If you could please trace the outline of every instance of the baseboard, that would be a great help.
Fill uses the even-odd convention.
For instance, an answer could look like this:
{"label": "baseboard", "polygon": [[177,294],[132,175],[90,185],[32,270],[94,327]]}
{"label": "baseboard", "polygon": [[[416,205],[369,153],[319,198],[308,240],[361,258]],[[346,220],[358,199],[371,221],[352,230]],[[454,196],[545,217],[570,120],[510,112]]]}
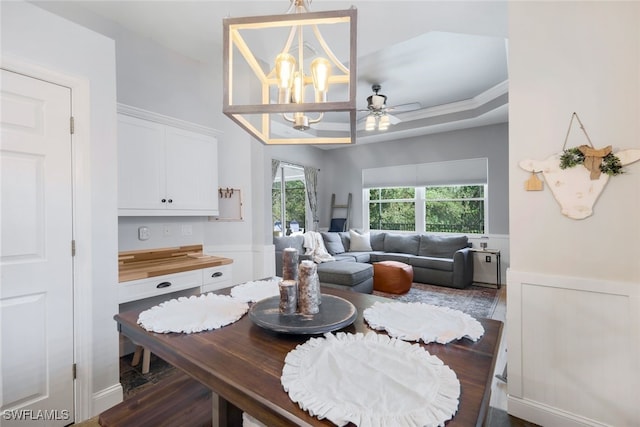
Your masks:
{"label": "baseboard", "polygon": [[533,401],[523,399],[519,399],[509,395],[508,400],[508,414],[527,421],[543,426],[551,427],[555,426],[570,427],[606,427],[608,425],[570,413],[561,411]]}
{"label": "baseboard", "polygon": [[117,383],[109,387],[99,391],[93,394],[93,412],[91,416],[95,416],[116,405],[123,401],[123,389],[121,383]]}

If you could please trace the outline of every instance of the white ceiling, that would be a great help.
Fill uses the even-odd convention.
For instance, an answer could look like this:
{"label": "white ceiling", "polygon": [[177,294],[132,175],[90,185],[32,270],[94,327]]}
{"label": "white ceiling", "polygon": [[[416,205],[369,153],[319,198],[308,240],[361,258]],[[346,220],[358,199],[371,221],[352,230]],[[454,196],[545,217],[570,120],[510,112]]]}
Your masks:
{"label": "white ceiling", "polygon": [[[388,96],[387,105],[419,102],[423,108],[413,112],[393,114],[403,121],[384,132],[359,132],[357,143],[374,142],[503,122],[507,121],[508,76],[507,71],[507,1],[384,1],[372,0],[348,2],[333,0],[316,0],[311,5],[312,11],[347,9],[352,6],[358,8],[358,79],[357,96],[359,109],[366,109],[366,98],[372,93],[371,84],[382,84],[381,93]],[[77,1],[51,1],[33,2],[44,8],[90,27],[93,21],[85,16],[89,12],[111,20],[170,49],[202,62],[217,63],[222,60],[222,21],[224,17],[282,14],[289,6],[288,0],[232,1]],[[324,35],[330,44],[330,36]]]}

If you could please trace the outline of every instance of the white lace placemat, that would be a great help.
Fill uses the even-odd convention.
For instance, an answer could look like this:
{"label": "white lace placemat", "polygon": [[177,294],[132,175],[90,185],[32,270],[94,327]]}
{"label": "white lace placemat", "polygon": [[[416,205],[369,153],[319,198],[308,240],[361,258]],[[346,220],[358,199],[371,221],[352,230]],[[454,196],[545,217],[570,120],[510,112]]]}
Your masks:
{"label": "white lace placemat", "polygon": [[320,419],[326,418],[335,424],[341,426],[351,422],[360,427],[441,426],[457,412],[460,393],[460,384],[455,373],[438,358],[430,354],[418,344],[412,344],[381,334],[371,332],[367,334],[326,333],[324,338],[312,338],[287,354],[280,382],[291,399],[303,409]]}
{"label": "white lace placemat", "polygon": [[274,278],[248,282],[235,286],[231,290],[231,296],[245,302],[256,302],[266,298],[279,295],[279,290],[278,283],[282,280],[279,276]]}
{"label": "white lace placemat", "polygon": [[466,337],[476,342],[484,333],[484,328],[476,319],[465,313],[450,308],[421,303],[409,303],[397,302],[385,303],[377,302],[363,311],[363,317],[371,328],[378,330],[385,330],[390,336],[407,341],[417,341],[421,340],[426,343],[435,342],[443,344]]}
{"label": "white lace placemat", "polygon": [[146,330],[159,333],[192,333],[215,329],[228,325],[238,320],[247,312],[249,307],[247,303],[228,296],[208,293],[199,296],[183,297],[176,299],[169,300],[140,313],[138,323]]}

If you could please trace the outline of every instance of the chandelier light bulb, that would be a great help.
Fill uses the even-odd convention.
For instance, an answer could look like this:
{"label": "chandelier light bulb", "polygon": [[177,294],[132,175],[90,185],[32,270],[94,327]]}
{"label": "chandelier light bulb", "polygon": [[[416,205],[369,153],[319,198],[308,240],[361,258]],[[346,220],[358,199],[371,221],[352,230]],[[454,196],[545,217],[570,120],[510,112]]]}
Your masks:
{"label": "chandelier light bulb", "polygon": [[331,63],[326,58],[318,57],[311,62],[311,71],[316,97],[316,102],[326,102],[327,98],[327,92],[329,88],[329,80],[331,73]]}
{"label": "chandelier light bulb", "polygon": [[291,88],[293,84],[296,62],[294,57],[287,53],[282,53],[277,56],[275,61],[276,75],[278,80],[279,98],[279,103],[290,104]]}
{"label": "chandelier light bulb", "polygon": [[365,126],[365,130],[367,131],[371,131],[375,130],[376,124],[376,117],[373,115],[368,115],[366,119]]}

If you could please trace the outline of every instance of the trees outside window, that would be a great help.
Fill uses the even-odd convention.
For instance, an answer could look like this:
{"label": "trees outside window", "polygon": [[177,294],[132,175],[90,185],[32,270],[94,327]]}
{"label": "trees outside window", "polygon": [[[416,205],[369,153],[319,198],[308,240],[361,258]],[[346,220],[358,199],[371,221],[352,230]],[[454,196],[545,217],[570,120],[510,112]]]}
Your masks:
{"label": "trees outside window", "polygon": [[485,204],[484,185],[459,185],[457,186],[434,186],[425,188],[425,231],[480,234],[484,234],[485,212]]}
{"label": "trees outside window", "polygon": [[458,185],[414,187],[375,188],[367,189],[369,225],[369,229],[373,230],[464,233],[469,234],[481,234],[485,233],[486,213],[486,185]]}
{"label": "trees outside window", "polygon": [[272,186],[272,218],[274,226],[274,234],[284,235],[288,235],[297,228],[302,231],[306,229],[305,225],[306,199],[305,184],[303,168],[298,166],[283,164],[280,167]]}
{"label": "trees outside window", "polygon": [[378,188],[369,190],[369,229],[378,230],[390,230],[415,231],[416,227],[415,202],[415,188],[403,187],[401,188]]}

